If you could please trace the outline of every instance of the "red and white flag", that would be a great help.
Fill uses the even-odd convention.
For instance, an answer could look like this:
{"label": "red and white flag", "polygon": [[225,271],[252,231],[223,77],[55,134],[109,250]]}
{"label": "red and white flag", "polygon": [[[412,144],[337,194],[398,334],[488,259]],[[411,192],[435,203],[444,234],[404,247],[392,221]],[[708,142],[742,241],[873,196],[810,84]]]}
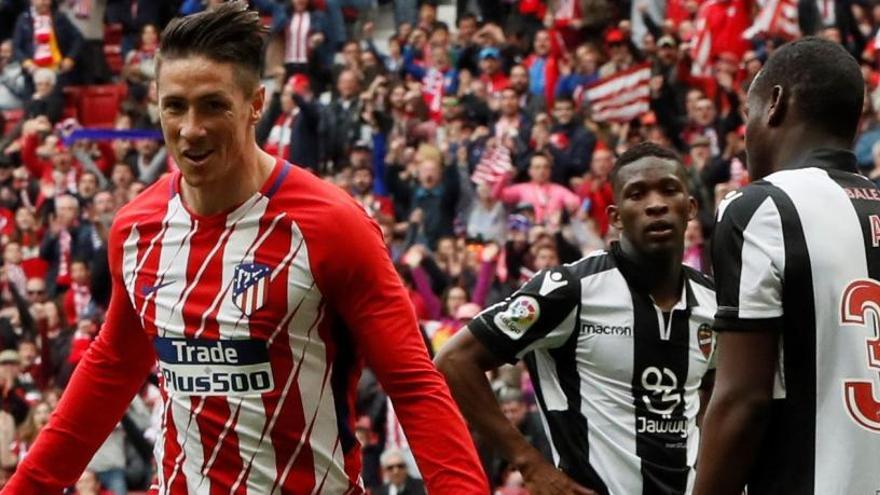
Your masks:
{"label": "red and white flag", "polygon": [[797,0],[766,0],[763,4],[751,27],[742,34],[745,39],[752,39],[758,36],[780,37],[789,40],[800,37],[800,32],[798,24]]}
{"label": "red and white flag", "polygon": [[503,179],[503,177],[513,171],[513,167],[510,152],[505,146],[495,146],[486,149],[483,154],[472,175],[471,179],[476,184],[485,184],[491,186]]}
{"label": "red and white flag", "polygon": [[691,41],[690,56],[692,61],[691,70],[692,75],[698,77],[706,77],[711,75],[712,37],[711,31],[708,27],[708,18],[707,14],[709,11],[708,5],[704,5],[699,9],[694,22],[694,33]]}
{"label": "red and white flag", "polygon": [[595,121],[604,122],[627,122],[648,112],[650,105],[650,90],[649,83],[651,76],[651,69],[649,64],[642,64],[597,81],[586,90],[586,100],[589,104],[592,117]]}

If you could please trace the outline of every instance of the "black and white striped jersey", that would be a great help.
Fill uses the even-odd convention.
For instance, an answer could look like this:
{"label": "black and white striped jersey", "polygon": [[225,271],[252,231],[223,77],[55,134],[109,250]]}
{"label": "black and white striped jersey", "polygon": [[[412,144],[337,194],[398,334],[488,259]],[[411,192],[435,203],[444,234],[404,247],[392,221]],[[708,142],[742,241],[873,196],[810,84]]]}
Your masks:
{"label": "black and white striped jersey", "polygon": [[475,336],[498,357],[512,363],[525,358],[533,381],[543,421],[548,432],[556,465],[574,480],[601,493],[621,495],[688,493],[692,486],[699,439],[695,419],[699,409],[699,388],[704,375],[712,366],[714,339],[711,324],[716,309],[713,285],[707,277],[685,266],[680,302],[666,315],[656,306],[640,279],[641,272],[622,256],[616,243],[609,251],[599,251],[575,263],[540,272],[508,299],[488,308],[468,325]]}
{"label": "black and white striped jersey", "polygon": [[727,196],[720,205],[713,244],[713,260],[717,285],[718,309],[715,325],[718,331],[779,331],[781,335],[771,422],[749,482],[749,494],[880,494],[880,334],[880,192],[871,181],[857,174],[854,154],[841,150],[821,150],[811,153],[795,168],[777,172]]}

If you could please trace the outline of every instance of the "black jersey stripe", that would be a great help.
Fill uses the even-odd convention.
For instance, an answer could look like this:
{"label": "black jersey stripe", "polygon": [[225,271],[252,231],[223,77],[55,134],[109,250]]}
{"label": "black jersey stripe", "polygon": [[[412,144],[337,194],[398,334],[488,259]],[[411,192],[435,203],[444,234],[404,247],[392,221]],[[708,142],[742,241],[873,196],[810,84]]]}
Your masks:
{"label": "black jersey stripe", "polygon": [[689,469],[687,465],[687,420],[684,413],[685,409],[684,388],[688,372],[690,347],[689,310],[673,310],[669,317],[669,329],[661,328],[656,307],[648,295],[633,291],[632,295],[634,314],[633,365],[632,389],[635,409],[636,429],[636,453],[641,459],[641,469],[643,480],[643,494],[683,494],[686,489]]}

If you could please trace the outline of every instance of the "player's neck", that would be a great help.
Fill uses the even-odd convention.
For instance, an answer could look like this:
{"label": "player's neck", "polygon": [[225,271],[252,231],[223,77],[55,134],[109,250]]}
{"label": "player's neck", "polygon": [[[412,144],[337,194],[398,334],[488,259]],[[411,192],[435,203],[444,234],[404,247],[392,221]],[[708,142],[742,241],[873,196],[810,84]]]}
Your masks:
{"label": "player's neck", "polygon": [[818,149],[825,148],[851,149],[852,144],[845,139],[830,135],[827,132],[811,129],[806,126],[796,126],[779,142],[783,143],[776,148],[776,155],[771,163],[778,164],[778,170],[794,167],[806,157]]}
{"label": "player's neck", "polygon": [[180,187],[183,198],[189,209],[197,215],[208,216],[223,212],[243,203],[260,189],[271,174],[276,160],[270,155],[255,147],[254,152],[248,153],[241,159],[242,167],[232,168],[232,173],[222,179],[195,187],[189,185],[185,179],[181,180]]}
{"label": "player's neck", "polygon": [[649,292],[657,305],[662,310],[667,311],[677,304],[681,296],[682,270],[682,264],[683,254],[680,250],[669,255],[657,256],[647,256],[639,251],[623,235],[620,240],[620,250],[626,261],[632,268],[631,272],[637,279],[641,289]]}

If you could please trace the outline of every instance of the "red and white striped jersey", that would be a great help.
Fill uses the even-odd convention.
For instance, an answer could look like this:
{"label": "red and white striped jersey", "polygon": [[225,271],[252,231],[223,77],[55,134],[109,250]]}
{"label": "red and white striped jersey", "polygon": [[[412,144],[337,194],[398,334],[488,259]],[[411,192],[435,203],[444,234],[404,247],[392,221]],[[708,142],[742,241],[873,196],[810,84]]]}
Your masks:
{"label": "red and white striped jersey", "polygon": [[106,324],[76,373],[55,415],[10,484],[11,493],[56,493],[76,479],[158,357],[165,406],[162,433],[155,446],[158,474],[151,494],[241,494],[362,493],[360,449],[353,432],[355,388],[364,360],[374,371],[394,403],[431,493],[487,493],[487,489],[470,437],[443,380],[430,361],[419,333],[413,310],[384,247],[378,227],[347,194],[304,171],[279,161],[263,188],[238,207],[219,215],[201,216],[188,210],[178,191],[179,173],[166,176],[119,212],[110,235],[110,262],[115,286]]}

